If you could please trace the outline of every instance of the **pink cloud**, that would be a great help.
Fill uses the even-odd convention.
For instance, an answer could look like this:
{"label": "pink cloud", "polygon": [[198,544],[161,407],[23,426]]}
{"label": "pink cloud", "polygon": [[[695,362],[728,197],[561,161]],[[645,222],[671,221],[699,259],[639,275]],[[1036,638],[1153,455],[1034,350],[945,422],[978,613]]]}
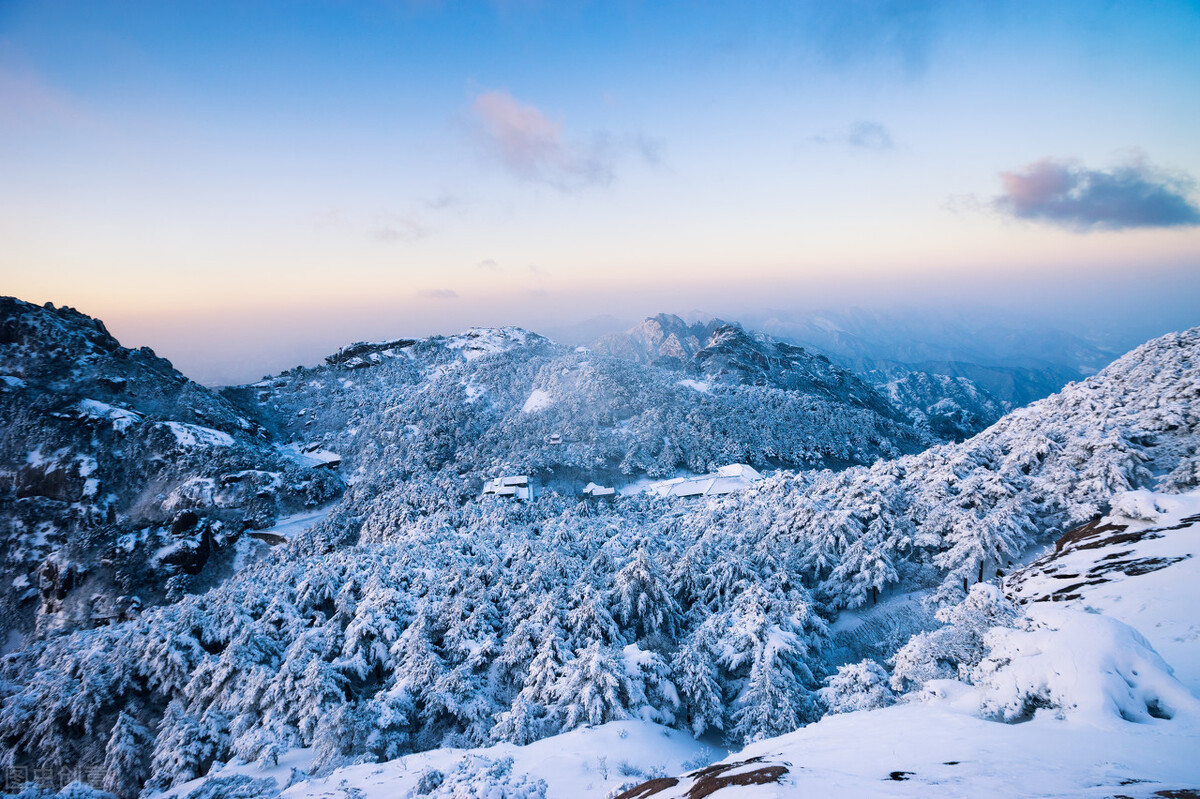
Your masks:
{"label": "pink cloud", "polygon": [[1045,158],[1030,164],[1020,170],[1000,173],[1003,192],[991,201],[994,208],[1017,218],[1044,222],[1075,230],[1200,226],[1200,209],[1192,200],[1194,180],[1182,173],[1172,173],[1152,166],[1140,155],[1129,162],[1106,169],[1091,169],[1074,160]]}
{"label": "pink cloud", "polygon": [[603,136],[588,144],[565,141],[561,124],[550,119],[537,107],[520,103],[508,91],[496,90],[482,93],[473,100],[471,109],[478,123],[481,136],[491,155],[511,172],[522,179],[543,182],[565,189],[588,185],[609,183],[613,178],[613,160],[607,140]]}

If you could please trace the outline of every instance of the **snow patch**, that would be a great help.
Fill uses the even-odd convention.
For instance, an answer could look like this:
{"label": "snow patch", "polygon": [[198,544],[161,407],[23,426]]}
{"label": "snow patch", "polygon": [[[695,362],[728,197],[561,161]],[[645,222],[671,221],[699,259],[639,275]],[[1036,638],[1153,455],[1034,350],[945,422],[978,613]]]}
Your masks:
{"label": "snow patch", "polygon": [[1108,617],[1037,604],[1028,610],[1029,629],[994,628],[984,639],[992,650],[971,675],[981,694],[982,715],[1004,721],[1025,721],[1042,708],[1060,717],[1102,728],[1117,728],[1130,722],[1151,723],[1184,715],[1200,721],[1200,704],[1174,676],[1173,671],[1142,635],[1129,626]]}
{"label": "snow patch", "polygon": [[706,381],[698,381],[690,378],[688,379],[682,379],[676,382],[678,385],[693,389],[698,392],[708,394],[712,388],[712,384]]}
{"label": "snow patch", "polygon": [[143,419],[142,414],[126,409],[115,407],[106,403],[90,399],[83,399],[76,405],[78,411],[86,417],[96,419],[111,419],[113,429],[119,432],[123,432]]}
{"label": "snow patch", "polygon": [[546,409],[552,406],[555,402],[554,398],[546,391],[542,389],[534,389],[525,402],[522,409],[523,413],[532,413]]}
{"label": "snow patch", "polygon": [[192,424],[173,421],[167,421],[159,424],[168,428],[174,435],[178,444],[184,448],[230,446],[234,445],[234,439],[227,433],[213,429]]}
{"label": "snow patch", "polygon": [[521,328],[505,327],[503,328],[473,328],[461,334],[448,338],[445,346],[449,349],[461,351],[463,358],[467,360],[473,360],[483,356],[502,352],[526,344],[529,333]]}

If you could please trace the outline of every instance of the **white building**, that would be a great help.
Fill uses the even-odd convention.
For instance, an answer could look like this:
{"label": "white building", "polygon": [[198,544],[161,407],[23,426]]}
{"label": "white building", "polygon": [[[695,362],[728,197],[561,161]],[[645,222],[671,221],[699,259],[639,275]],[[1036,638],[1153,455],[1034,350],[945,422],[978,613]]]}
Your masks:
{"label": "white building", "polygon": [[585,496],[596,497],[611,496],[615,494],[615,489],[611,487],[603,487],[590,481],[584,488],[582,492]]}
{"label": "white building", "polygon": [[695,477],[675,478],[651,484],[648,490],[659,496],[668,497],[718,496],[744,490],[762,479],[762,475],[751,466],[744,464],[732,464],[718,468],[717,472]]}
{"label": "white building", "polygon": [[534,498],[533,488],[529,483],[529,477],[525,475],[518,475],[514,476],[501,476],[488,481],[484,485],[482,495],[489,495],[513,497],[519,500],[530,500]]}
{"label": "white building", "polygon": [[341,463],[341,456],[331,451],[323,449],[319,444],[311,444],[303,445],[296,442],[278,447],[279,451],[286,457],[299,465],[314,469],[319,468],[338,469]]}

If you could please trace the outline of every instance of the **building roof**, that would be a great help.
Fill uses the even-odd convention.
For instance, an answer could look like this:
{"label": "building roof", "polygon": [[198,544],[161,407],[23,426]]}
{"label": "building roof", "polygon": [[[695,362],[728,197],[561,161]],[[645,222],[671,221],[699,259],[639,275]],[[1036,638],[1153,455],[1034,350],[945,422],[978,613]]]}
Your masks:
{"label": "building roof", "polygon": [[762,475],[751,466],[744,464],[732,464],[719,468],[715,473],[685,478],[674,478],[654,483],[648,489],[659,496],[669,496],[686,497],[723,495],[743,490],[762,479]]}

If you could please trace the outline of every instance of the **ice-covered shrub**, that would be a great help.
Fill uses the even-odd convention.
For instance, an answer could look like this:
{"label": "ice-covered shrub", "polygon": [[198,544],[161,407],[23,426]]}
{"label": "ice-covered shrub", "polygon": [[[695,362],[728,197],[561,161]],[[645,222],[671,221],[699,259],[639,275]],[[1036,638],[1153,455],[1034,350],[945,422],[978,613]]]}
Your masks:
{"label": "ice-covered shrub", "polygon": [[411,795],[429,796],[439,799],[545,799],[547,783],[524,774],[516,775],[512,774],[513,758],[490,759],[478,756],[467,755],[446,775],[436,772],[441,779],[426,781],[423,774],[421,783]]}
{"label": "ice-covered shrub", "polygon": [[966,598],[958,605],[938,611],[937,617],[945,626],[933,631],[918,634],[897,652],[892,661],[894,667],[890,686],[897,691],[905,692],[917,689],[930,679],[970,679],[971,670],[982,660],[987,651],[985,636],[991,628],[1011,625],[1017,616],[1017,610],[995,585],[980,583],[972,587]]}
{"label": "ice-covered shrub", "polygon": [[857,663],[841,665],[837,672],[826,680],[827,686],[817,691],[830,713],[843,713],[885,707],[894,703],[895,697],[889,685],[889,676],[886,670],[874,661],[867,659]]}

